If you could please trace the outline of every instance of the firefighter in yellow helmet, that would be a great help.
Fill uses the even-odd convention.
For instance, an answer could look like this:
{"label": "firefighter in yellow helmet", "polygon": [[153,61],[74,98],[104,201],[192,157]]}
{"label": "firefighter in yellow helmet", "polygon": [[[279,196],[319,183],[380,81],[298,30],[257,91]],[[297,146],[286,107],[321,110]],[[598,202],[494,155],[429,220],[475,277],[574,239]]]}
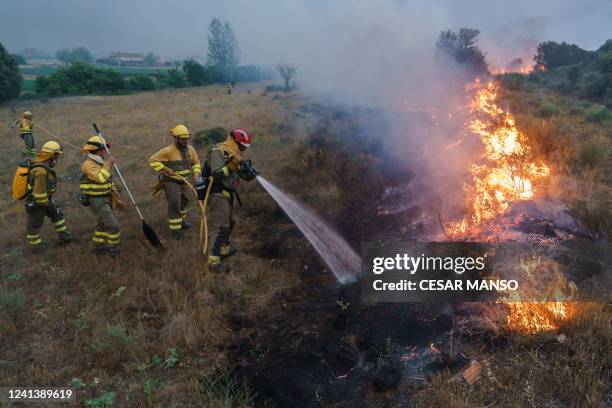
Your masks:
{"label": "firefighter in yellow helmet", "polygon": [[201,185],[201,164],[195,148],[189,145],[190,133],[184,125],[178,124],[170,130],[170,135],[174,139],[172,143],[158,151],[149,158],[149,164],[155,171],[160,172],[159,179],[154,195],[158,195],[163,188],[168,204],[168,223],[173,238],[179,240],[184,238],[184,230],[192,227],[186,220],[186,208],[189,193],[185,184],[177,175],[187,178],[192,178],[196,185]]}
{"label": "firefighter in yellow helmet", "polygon": [[42,253],[45,249],[41,236],[41,230],[46,216],[50,219],[59,237],[60,243],[70,243],[78,239],[68,230],[63,213],[53,199],[53,195],[56,191],[57,185],[57,177],[54,168],[59,157],[63,152],[60,145],[54,141],[48,141],[42,146],[41,150],[32,161],[28,175],[27,196],[25,204],[27,220],[27,238],[34,253]]}
{"label": "firefighter in yellow helmet", "polygon": [[33,114],[29,111],[25,111],[22,115],[21,119],[14,123],[19,125],[20,129],[20,136],[25,144],[22,153],[24,157],[34,158],[37,154],[35,146],[34,137],[32,132],[33,126]]}
{"label": "firefighter in yellow helmet", "polygon": [[235,189],[238,183],[238,179],[249,181],[256,177],[257,172],[251,165],[250,160],[243,160],[241,153],[250,147],[252,136],[244,129],[240,128],[232,131],[225,141],[214,146],[209,150],[204,168],[204,178],[210,181],[211,176],[213,184],[208,202],[208,229],[213,239],[212,247],[209,251],[208,263],[210,270],[217,272],[229,272],[229,266],[222,261],[236,252],[236,248],[230,247],[230,236],[235,224],[234,211],[234,198],[240,201]]}
{"label": "firefighter in yellow helmet", "polygon": [[113,257],[119,256],[120,230],[119,225],[114,213],[114,209],[121,209],[124,204],[120,199],[115,185],[112,179],[111,170],[114,160],[108,153],[104,145],[111,146],[101,137],[96,135],[89,138],[82,149],[87,154],[87,158],[81,165],[82,174],[80,180],[80,194],[79,199],[82,205],[88,207],[98,222],[93,235],[94,254],[101,254],[108,253]]}

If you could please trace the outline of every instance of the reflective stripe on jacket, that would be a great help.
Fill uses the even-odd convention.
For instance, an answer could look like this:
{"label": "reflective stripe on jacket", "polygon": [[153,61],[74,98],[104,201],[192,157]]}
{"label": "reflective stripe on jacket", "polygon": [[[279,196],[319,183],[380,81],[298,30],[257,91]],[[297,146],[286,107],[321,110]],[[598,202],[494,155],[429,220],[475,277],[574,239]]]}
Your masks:
{"label": "reflective stripe on jacket", "polygon": [[94,197],[105,196],[110,195],[114,189],[114,185],[112,181],[112,176],[110,172],[110,164],[107,162],[101,165],[89,157],[81,166],[81,169],[83,173],[80,179],[80,189],[82,195]]}
{"label": "reflective stripe on jacket", "polygon": [[56,192],[57,182],[57,177],[54,171],[45,166],[33,164],[29,173],[28,180],[27,191],[31,200],[41,205],[46,205],[51,197]]}
{"label": "reflective stripe on jacket", "polygon": [[23,134],[28,134],[32,133],[33,122],[31,120],[24,118],[23,117],[20,121],[20,133]]}
{"label": "reflective stripe on jacket", "polygon": [[[184,177],[190,176],[192,174],[201,174],[201,166],[199,158],[196,151],[192,146],[188,146],[184,149],[181,149],[174,143],[161,149],[149,158],[149,163],[152,168],[157,171],[161,171],[165,168],[169,169]],[[171,176],[167,175],[169,178],[173,178]]]}

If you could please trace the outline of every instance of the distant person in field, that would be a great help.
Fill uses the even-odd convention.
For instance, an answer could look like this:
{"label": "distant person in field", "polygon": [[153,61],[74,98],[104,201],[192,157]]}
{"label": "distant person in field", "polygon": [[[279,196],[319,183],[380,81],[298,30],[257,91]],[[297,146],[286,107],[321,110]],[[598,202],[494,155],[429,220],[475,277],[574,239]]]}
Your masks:
{"label": "distant person in field", "polygon": [[237,249],[230,245],[230,236],[235,225],[234,208],[235,198],[240,203],[236,188],[240,179],[251,181],[256,177],[256,170],[250,165],[250,161],[243,160],[241,153],[250,147],[252,136],[245,130],[240,128],[232,131],[225,141],[215,145],[209,149],[204,169],[204,176],[206,180],[213,182],[208,201],[208,229],[212,239],[212,248],[209,252],[208,260],[209,270],[216,272],[229,272],[229,266],[223,261],[228,257],[236,253]]}
{"label": "distant person in field", "polygon": [[111,167],[115,161],[108,153],[105,146],[105,141],[98,135],[89,138],[82,149],[87,154],[87,158],[81,165],[82,174],[80,180],[80,194],[79,199],[83,205],[89,208],[98,221],[93,236],[93,246],[95,255],[108,254],[112,257],[118,257],[120,253],[120,227],[113,211],[123,209],[124,205],[120,198],[116,187],[112,180]]}
{"label": "distant person in field", "polygon": [[22,118],[14,123],[20,126],[20,136],[25,144],[24,148],[22,151],[24,157],[29,158],[34,158],[36,155],[36,151],[33,133],[33,114],[29,111],[27,111],[22,114]]}
{"label": "distant person in field", "polygon": [[172,143],[158,151],[149,158],[149,163],[152,168],[159,173],[159,181],[155,188],[154,196],[156,196],[163,190],[167,199],[169,228],[174,239],[179,240],[184,239],[184,231],[192,226],[186,220],[186,206],[189,201],[186,183],[179,176],[188,179],[192,179],[196,186],[202,185],[200,160],[196,151],[189,143],[191,136],[186,126],[180,124],[170,129],[170,136],[174,139]]}
{"label": "distant person in field", "polygon": [[69,231],[62,212],[53,199],[53,195],[56,191],[57,185],[57,177],[54,168],[59,157],[63,152],[61,147],[56,141],[48,141],[42,146],[41,150],[32,161],[28,175],[27,194],[25,204],[27,220],[27,238],[34,253],[42,253],[45,248],[41,235],[41,230],[46,216],[50,219],[61,243],[70,243],[78,239]]}

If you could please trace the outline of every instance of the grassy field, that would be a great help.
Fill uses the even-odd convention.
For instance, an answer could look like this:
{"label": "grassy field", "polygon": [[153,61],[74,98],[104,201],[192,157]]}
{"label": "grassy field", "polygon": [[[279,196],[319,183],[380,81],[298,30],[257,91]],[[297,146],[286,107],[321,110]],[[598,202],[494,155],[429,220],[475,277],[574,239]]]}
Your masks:
{"label": "grassy field", "polygon": [[[82,240],[75,245],[64,249],[54,245],[54,234],[47,222],[43,234],[50,247],[46,256],[32,257],[26,253],[23,204],[11,199],[8,186],[22,143],[13,130],[3,127],[2,132],[0,215],[4,227],[0,233],[0,286],[9,291],[0,293],[0,304],[7,300],[13,306],[0,312],[0,376],[3,384],[54,384],[61,387],[77,382],[81,400],[114,397],[118,406],[157,406],[169,401],[176,406],[193,405],[217,407],[225,392],[248,401],[247,391],[229,389],[232,382],[230,376],[220,390],[213,374],[224,371],[228,366],[226,349],[236,338],[228,319],[232,310],[248,308],[250,314],[256,314],[275,292],[300,280],[289,263],[277,263],[250,253],[251,239],[257,239],[257,208],[274,208],[274,203],[252,184],[242,198],[249,205],[243,210],[236,235],[238,247],[245,249],[232,261],[235,272],[225,275],[214,275],[207,272],[205,260],[196,255],[196,232],[192,232],[189,240],[179,243],[170,241],[164,200],[154,201],[149,193],[157,178],[143,160],[170,142],[167,129],[182,122],[194,131],[219,126],[227,128],[242,126],[255,132],[255,141],[249,156],[272,180],[283,159],[283,149],[279,143],[279,125],[300,102],[299,98],[261,96],[259,87],[236,86],[234,96],[227,96],[223,87],[210,87],[111,97],[86,97],[60,98],[17,107],[34,113],[35,121],[80,147],[93,132],[91,123],[96,122],[112,142],[125,176],[147,219],[166,243],[169,251],[162,256],[154,253],[143,238],[139,220],[131,208],[120,216],[124,254],[120,261],[98,261],[90,255],[90,242],[94,219],[77,202],[79,167],[84,155],[67,147],[57,169],[63,179],[56,197],[66,215],[67,224]],[[14,119],[9,109],[1,108],[2,125]],[[35,134],[38,145],[50,138],[39,130]],[[197,223],[197,211],[190,211],[190,217]],[[203,158],[206,152],[200,146],[199,153]]]}
{"label": "grassy field", "polygon": [[[95,65],[96,67],[105,68],[109,68],[120,73],[124,75],[149,74],[175,68],[173,67],[125,67],[115,66],[99,65]],[[20,72],[24,75],[49,75],[57,71],[60,67],[42,67],[24,66],[20,66]]]}
{"label": "grassy field", "polygon": [[[309,244],[256,183],[246,184],[234,241],[241,250],[230,262],[234,271],[227,275],[209,274],[202,258],[196,255],[196,231],[189,232],[189,239],[178,244],[169,239],[164,198],[156,201],[149,195],[156,176],[143,160],[170,141],[167,130],[177,123],[185,123],[194,133],[205,128],[242,126],[254,132],[254,144],[247,154],[265,177],[304,200],[320,214],[342,216],[344,225],[354,221],[344,215],[358,212],[370,196],[358,188],[368,174],[383,167],[377,159],[360,154],[359,160],[339,154],[326,140],[340,134],[354,134],[350,123],[341,122],[342,112],[328,112],[322,123],[306,97],[294,93],[262,94],[263,85],[238,85],[232,97],[220,86],[152,92],[123,96],[93,96],[60,98],[19,104],[15,111],[32,110],[37,122],[79,147],[93,133],[91,123],[96,122],[112,142],[118,162],[147,219],[170,250],[162,256],[152,251],[142,235],[140,222],[131,208],[120,215],[124,256],[119,260],[96,260],[89,253],[94,220],[76,201],[82,153],[66,147],[57,169],[62,178],[57,198],[65,212],[68,225],[82,240],[67,248],[55,246],[53,232],[47,221],[43,234],[50,247],[46,256],[27,255],[23,205],[10,198],[9,185],[22,142],[6,125],[17,117],[6,107],[0,109],[0,186],[0,215],[2,226],[0,238],[0,385],[38,384],[76,387],[80,399],[98,407],[110,400],[122,407],[162,406],[251,407],[257,391],[233,376],[234,368],[245,363],[235,359],[237,345],[248,344],[247,356],[265,359],[270,345],[258,343],[258,333],[272,331],[261,315],[283,312],[289,300],[279,295],[299,285],[308,264],[303,260],[316,257]],[[373,406],[396,406],[391,402],[401,400],[400,406],[447,407],[500,406],[605,406],[610,403],[611,314],[609,305],[580,305],[573,319],[559,329],[568,339],[560,342],[553,332],[530,337],[497,329],[495,325],[466,328],[462,333],[465,356],[482,362],[482,378],[472,386],[456,378],[457,368],[442,368],[434,377],[410,379],[397,389],[378,394],[364,384]],[[609,125],[588,119],[585,106],[536,89],[519,89],[506,92],[503,99],[517,114],[518,126],[528,130],[535,146],[558,171],[557,185],[568,184],[567,198],[595,228],[607,228],[608,201],[603,199],[610,186]],[[329,276],[319,261],[307,261],[319,266],[315,273]],[[318,338],[319,334],[301,333],[299,340]],[[39,130],[35,134],[38,144],[49,138]],[[554,103],[558,112],[549,116],[546,104]],[[197,211],[189,211],[190,221],[197,222]],[[313,305],[305,314],[317,313],[319,309]],[[201,158],[206,146],[197,146]],[[339,335],[346,342],[352,334]]]}

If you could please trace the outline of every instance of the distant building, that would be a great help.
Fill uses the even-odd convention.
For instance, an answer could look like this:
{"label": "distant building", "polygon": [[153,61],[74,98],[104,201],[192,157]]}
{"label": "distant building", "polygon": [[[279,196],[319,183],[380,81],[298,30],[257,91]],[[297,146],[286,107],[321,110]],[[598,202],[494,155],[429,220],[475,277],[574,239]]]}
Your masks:
{"label": "distant building", "polygon": [[56,59],[46,58],[28,58],[27,61],[29,66],[52,66],[52,67],[65,65],[64,64],[64,63]]}
{"label": "distant building", "polygon": [[140,66],[144,65],[145,54],[135,53],[114,52],[109,55],[107,59],[110,65],[116,65],[127,66],[131,65],[136,66]]}
{"label": "distant building", "polygon": [[45,54],[37,49],[33,48],[25,48],[25,49],[21,54],[26,60],[33,59],[37,59],[46,58]]}

